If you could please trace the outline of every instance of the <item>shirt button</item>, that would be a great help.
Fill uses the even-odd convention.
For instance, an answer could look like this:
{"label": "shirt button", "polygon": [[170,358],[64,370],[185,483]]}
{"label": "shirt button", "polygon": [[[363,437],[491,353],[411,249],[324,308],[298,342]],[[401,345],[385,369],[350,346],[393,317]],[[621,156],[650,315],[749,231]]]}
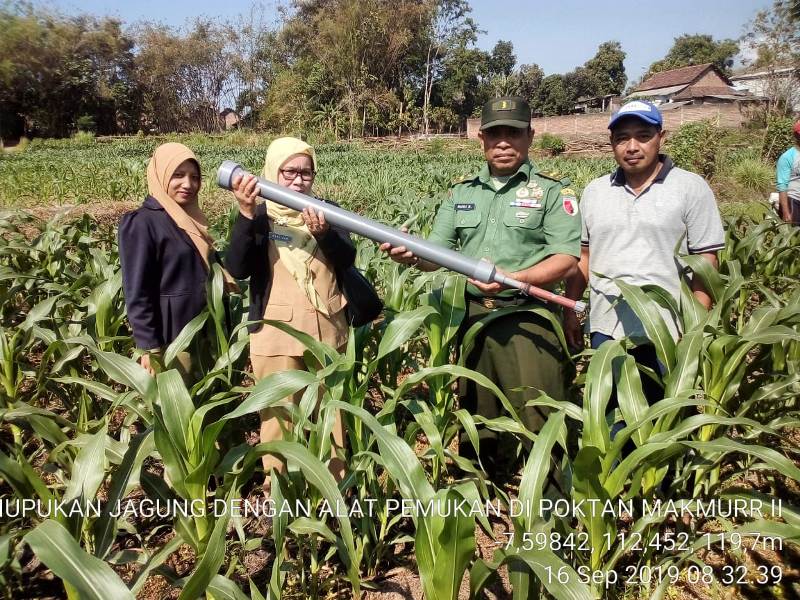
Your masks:
{"label": "shirt button", "polygon": [[490,250],[490,248],[489,247],[485,247],[484,250],[485,252],[489,252]]}
{"label": "shirt button", "polygon": [[464,218],[463,220],[462,218],[460,221],[460,224],[464,224],[465,222]]}
{"label": "shirt button", "polygon": [[490,221],[491,223],[495,223],[495,219],[493,218],[491,218]]}
{"label": "shirt button", "polygon": [[519,219],[519,223],[522,224],[526,221],[523,219]]}

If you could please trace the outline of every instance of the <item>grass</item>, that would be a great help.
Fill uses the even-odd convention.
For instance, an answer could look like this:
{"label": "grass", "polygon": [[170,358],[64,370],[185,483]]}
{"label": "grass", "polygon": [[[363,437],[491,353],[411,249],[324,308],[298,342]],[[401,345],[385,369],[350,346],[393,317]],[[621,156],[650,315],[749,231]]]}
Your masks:
{"label": "grass", "polygon": [[762,194],[769,193],[774,187],[774,170],[759,159],[749,158],[745,158],[735,164],[732,170],[732,175],[735,181],[743,188],[751,193]]}

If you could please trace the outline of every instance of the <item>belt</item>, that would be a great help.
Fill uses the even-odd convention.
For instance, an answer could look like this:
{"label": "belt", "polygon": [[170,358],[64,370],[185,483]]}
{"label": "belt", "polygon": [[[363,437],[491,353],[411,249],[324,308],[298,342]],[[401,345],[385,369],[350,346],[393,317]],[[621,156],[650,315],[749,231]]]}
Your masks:
{"label": "belt", "polygon": [[490,309],[539,303],[536,299],[522,294],[518,294],[514,296],[507,297],[485,296],[475,296],[467,293],[467,299],[471,302],[481,305],[488,309]]}

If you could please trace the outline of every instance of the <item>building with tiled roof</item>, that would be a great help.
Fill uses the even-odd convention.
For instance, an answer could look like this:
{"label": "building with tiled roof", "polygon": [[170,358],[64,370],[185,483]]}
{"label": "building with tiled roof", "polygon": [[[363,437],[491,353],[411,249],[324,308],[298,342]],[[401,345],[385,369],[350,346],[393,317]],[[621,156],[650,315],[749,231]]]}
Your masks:
{"label": "building with tiled roof", "polygon": [[757,97],[745,91],[737,90],[729,78],[711,63],[693,65],[656,73],[638,85],[628,97],[645,99],[651,101],[665,109],[681,106],[679,105],[759,100]]}
{"label": "building with tiled roof", "polygon": [[766,68],[759,68],[752,66],[742,70],[730,77],[733,85],[737,90],[748,92],[756,96],[768,98],[771,102],[784,101],[795,113],[800,113],[800,68],[793,65],[776,64]]}

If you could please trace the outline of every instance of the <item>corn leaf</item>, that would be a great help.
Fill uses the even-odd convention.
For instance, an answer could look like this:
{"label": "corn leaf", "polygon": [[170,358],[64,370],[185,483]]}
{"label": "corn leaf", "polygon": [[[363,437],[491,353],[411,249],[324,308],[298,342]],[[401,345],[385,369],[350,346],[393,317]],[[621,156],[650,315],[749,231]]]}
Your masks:
{"label": "corn leaf", "polygon": [[24,539],[39,558],[58,577],[78,591],[81,598],[92,600],[133,600],[134,596],[111,567],[101,560],[85,552],[61,524],[49,518],[24,537]]}

